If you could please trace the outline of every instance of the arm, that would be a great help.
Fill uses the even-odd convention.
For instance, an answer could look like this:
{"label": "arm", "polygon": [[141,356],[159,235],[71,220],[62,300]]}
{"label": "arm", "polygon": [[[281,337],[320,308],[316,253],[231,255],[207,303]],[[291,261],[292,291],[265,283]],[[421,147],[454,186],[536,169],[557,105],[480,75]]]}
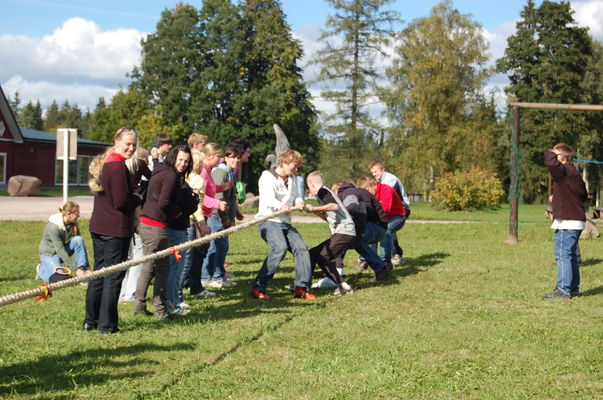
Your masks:
{"label": "arm", "polygon": [[284,205],[281,201],[276,198],[275,186],[277,182],[275,177],[268,173],[263,173],[260,178],[258,184],[258,189],[259,193],[260,201],[273,212],[279,211]]}
{"label": "arm", "polygon": [[557,159],[558,151],[553,150],[549,150],[544,153],[545,166],[546,165],[554,180],[557,181],[562,180],[566,175],[566,171],[562,163]]}

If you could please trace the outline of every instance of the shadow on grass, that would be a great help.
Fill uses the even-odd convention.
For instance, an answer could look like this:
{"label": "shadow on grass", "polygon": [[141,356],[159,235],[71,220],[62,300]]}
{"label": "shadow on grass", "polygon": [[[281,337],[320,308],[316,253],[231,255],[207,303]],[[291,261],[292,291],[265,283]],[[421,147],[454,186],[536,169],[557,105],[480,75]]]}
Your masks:
{"label": "shadow on grass", "polygon": [[582,292],[579,297],[583,297],[599,295],[603,294],[603,286],[601,286]]}
{"label": "shadow on grass", "polygon": [[602,263],[603,263],[603,259],[588,259],[581,262],[580,267],[586,267],[596,265]]}
{"label": "shadow on grass", "polygon": [[[112,348],[89,349],[82,351],[75,351],[67,354],[47,355],[32,361],[15,364],[1,369],[0,386],[0,394],[26,394],[45,393],[63,390],[72,390],[76,386],[99,386],[114,380],[138,378],[148,374],[139,372],[117,374],[98,372],[98,364],[119,368],[130,366],[143,365],[152,362],[144,357],[136,357],[136,355],[148,352],[167,352],[183,350],[192,350],[196,346],[186,343],[180,343],[175,345],[165,346],[150,344],[141,344]],[[125,361],[112,359],[123,356],[134,356],[130,359]]]}

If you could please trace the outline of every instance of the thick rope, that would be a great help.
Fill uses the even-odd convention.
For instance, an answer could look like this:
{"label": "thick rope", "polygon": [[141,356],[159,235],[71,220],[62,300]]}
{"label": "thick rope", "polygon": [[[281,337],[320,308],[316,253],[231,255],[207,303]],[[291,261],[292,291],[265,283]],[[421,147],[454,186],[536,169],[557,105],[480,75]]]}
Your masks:
{"label": "thick rope", "polygon": [[281,210],[266,216],[260,217],[206,236],[145,256],[135,259],[130,260],[83,275],[57,282],[49,284],[30,290],[0,297],[0,307],[34,297],[43,295],[48,291],[53,292],[57,290],[77,285],[83,282],[103,278],[117,272],[120,272],[139,264],[170,256],[174,254],[174,250],[179,251],[198,246],[208,243],[213,240],[227,236],[238,231],[282,215],[301,210],[301,207],[293,207],[288,210]]}

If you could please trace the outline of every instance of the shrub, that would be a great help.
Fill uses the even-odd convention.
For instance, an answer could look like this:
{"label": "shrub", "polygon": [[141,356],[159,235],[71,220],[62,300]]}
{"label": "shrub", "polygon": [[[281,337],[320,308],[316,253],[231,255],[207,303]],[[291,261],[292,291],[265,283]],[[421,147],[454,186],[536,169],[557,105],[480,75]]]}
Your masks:
{"label": "shrub", "polygon": [[469,171],[445,174],[436,180],[434,193],[432,191],[432,199],[436,206],[440,208],[455,211],[488,207],[495,207],[499,205],[504,194],[501,182],[496,175],[476,168],[474,168]]}

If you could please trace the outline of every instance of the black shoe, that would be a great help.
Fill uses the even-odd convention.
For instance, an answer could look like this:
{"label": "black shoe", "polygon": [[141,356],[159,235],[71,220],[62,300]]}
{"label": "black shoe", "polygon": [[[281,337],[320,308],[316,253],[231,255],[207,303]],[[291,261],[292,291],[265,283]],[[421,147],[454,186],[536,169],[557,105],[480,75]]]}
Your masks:
{"label": "black shoe", "polygon": [[571,299],[571,295],[562,291],[557,288],[554,289],[553,292],[543,295],[543,298],[546,299],[560,298],[563,299]]}
{"label": "black shoe", "polygon": [[180,319],[180,316],[176,314],[166,313],[164,314],[156,314],[155,317],[156,319],[165,320],[173,320]]}
{"label": "black shoe", "polygon": [[382,281],[386,280],[390,278],[392,274],[392,270],[388,264],[386,264],[384,268],[378,272],[376,274],[374,278],[373,277],[373,281]]}
{"label": "black shoe", "polygon": [[154,314],[149,311],[145,309],[143,310],[135,311],[134,314],[136,315],[140,315],[151,316]]}
{"label": "black shoe", "polygon": [[108,330],[100,330],[98,331],[102,334],[112,334],[116,333],[120,334],[125,332],[124,331],[119,329],[120,328],[114,328],[116,329]]}
{"label": "black shoe", "polygon": [[98,326],[97,324],[87,323],[89,322],[84,322],[83,325],[83,330],[86,331],[90,331],[95,330],[99,327]]}

